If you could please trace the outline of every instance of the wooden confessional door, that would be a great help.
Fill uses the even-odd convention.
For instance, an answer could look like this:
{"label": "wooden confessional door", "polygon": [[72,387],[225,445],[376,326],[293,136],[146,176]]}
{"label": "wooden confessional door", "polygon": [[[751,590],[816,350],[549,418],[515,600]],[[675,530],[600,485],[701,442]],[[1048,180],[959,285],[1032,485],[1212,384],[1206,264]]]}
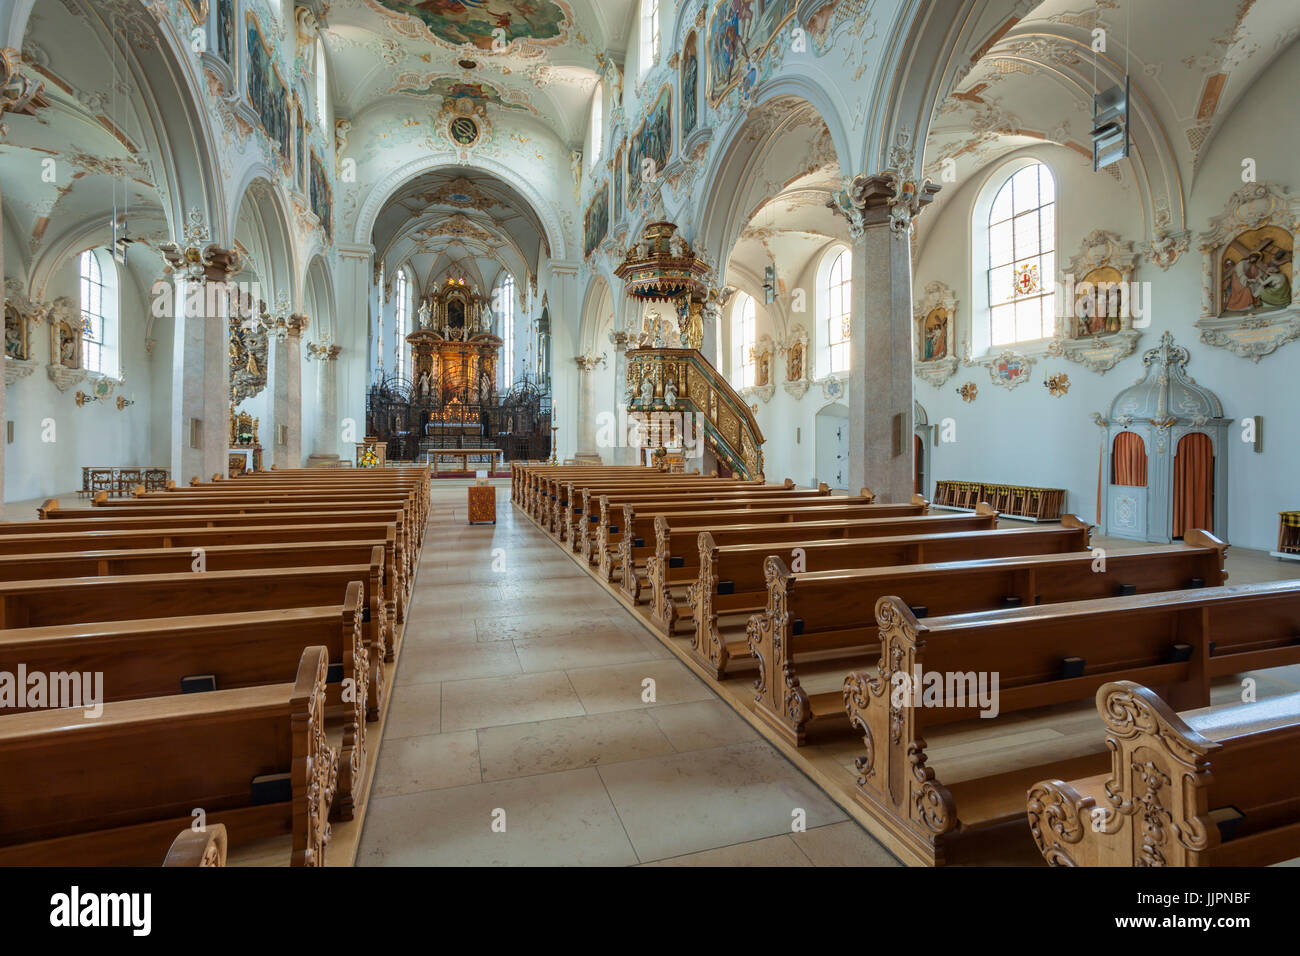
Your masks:
{"label": "wooden confessional door", "polygon": [[1134,432],[1125,431],[1115,436],[1111,451],[1111,472],[1108,498],[1107,533],[1116,537],[1147,541],[1148,481],[1147,454],[1144,439]]}
{"label": "wooden confessional door", "polygon": [[1189,529],[1199,528],[1214,532],[1214,458],[1212,442],[1208,434],[1193,432],[1184,436],[1178,443],[1175,453],[1171,517],[1171,537],[1181,539]]}

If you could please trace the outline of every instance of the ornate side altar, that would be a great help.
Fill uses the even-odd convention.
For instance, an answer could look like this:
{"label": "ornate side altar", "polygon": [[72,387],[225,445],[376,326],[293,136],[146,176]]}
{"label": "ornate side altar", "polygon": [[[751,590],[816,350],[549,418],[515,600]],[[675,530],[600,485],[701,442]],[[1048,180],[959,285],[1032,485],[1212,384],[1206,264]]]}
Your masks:
{"label": "ornate side altar", "polygon": [[235,414],[232,409],[228,463],[229,477],[233,478],[244,472],[262,470],[262,449],[258,439],[258,421],[246,412]]}

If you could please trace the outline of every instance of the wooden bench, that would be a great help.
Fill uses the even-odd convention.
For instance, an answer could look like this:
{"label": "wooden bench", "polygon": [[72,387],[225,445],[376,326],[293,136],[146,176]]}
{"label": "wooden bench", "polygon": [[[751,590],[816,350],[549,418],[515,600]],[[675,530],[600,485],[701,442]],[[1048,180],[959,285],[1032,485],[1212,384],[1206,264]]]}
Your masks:
{"label": "wooden bench", "polygon": [[[771,554],[765,563],[768,592],[766,609],[750,618],[742,647],[728,646],[730,656],[749,654],[757,665],[755,713],[792,745],[803,746],[809,723],[846,726],[842,688],[844,672],[878,658],[880,649],[874,611],[877,600],[890,594],[907,604],[916,616],[947,615],[1008,607],[1047,605],[1132,594],[1220,586],[1227,580],[1223,567],[1227,544],[1203,531],[1192,530],[1184,544],[1120,552],[1109,556],[1102,566],[1090,552],[1009,557],[854,570],[790,573],[781,558]],[[829,693],[811,693],[803,684],[810,679],[833,678]]]}
{"label": "wooden bench", "polygon": [[[1175,709],[1207,706],[1212,677],[1300,662],[1296,623],[1300,618],[1300,580],[1136,595],[917,620],[905,602],[891,596],[876,601],[875,614],[881,646],[878,669],[850,673],[843,682],[843,700],[851,725],[863,734],[865,754],[857,759],[856,799],[915,857],[931,864],[943,862],[947,844],[962,834],[1022,819],[1028,787],[1044,779],[1071,779],[1103,773],[1109,761],[1099,743],[1095,752],[944,785],[926,750],[927,730],[968,720],[966,740],[1001,729],[998,718],[1029,709],[1090,699],[1104,683],[1126,679],[1156,688]],[[982,677],[990,690],[996,674],[995,717],[978,720],[981,707],[966,695]],[[921,674],[923,694],[907,690],[915,674]],[[937,675],[945,686],[935,689],[931,675]]]}
{"label": "wooden bench", "polygon": [[571,476],[578,477],[590,474],[602,474],[635,476],[660,474],[654,469],[643,465],[629,466],[588,466],[512,465],[512,501],[524,509],[527,513],[532,514],[538,486],[543,476],[562,469]]}
{"label": "wooden bench", "polygon": [[564,484],[577,482],[582,485],[657,488],[703,487],[707,484],[719,487],[733,487],[744,484],[758,484],[733,478],[722,479],[715,476],[687,475],[669,475],[653,470],[627,476],[611,475],[603,469],[588,471],[578,468],[566,468],[554,472],[535,475],[532,484],[529,513],[540,523],[548,526],[554,512],[555,504]]}
{"label": "wooden bench", "polygon": [[384,549],[384,600],[391,618],[398,603],[395,585],[391,577],[391,550],[383,540],[333,541],[323,540],[265,544],[233,544],[204,546],[199,548],[175,547],[4,554],[0,545],[0,581],[149,573],[169,573],[204,570],[208,571],[253,570],[268,568],[297,568],[321,565],[330,566],[369,563],[376,547]]}
{"label": "wooden bench", "polygon": [[144,515],[105,509],[88,509],[98,512],[98,516],[75,520],[15,522],[0,522],[0,537],[24,534],[75,533],[109,530],[183,530],[197,528],[252,528],[267,526],[373,523],[380,522],[394,525],[397,551],[403,582],[412,580],[418,550],[405,534],[401,509],[382,509],[343,511],[325,510],[254,513],[199,509],[199,513],[170,512],[159,515]]}
{"label": "wooden bench", "polygon": [[284,833],[292,833],[292,866],[324,866],[330,813],[338,777],[338,754],[326,742],[324,722],[327,655],[323,646],[305,649],[294,682],[106,704],[99,719],[88,720],[77,710],[66,709],[11,715],[0,722],[0,865],[159,865],[179,830],[192,824],[191,810],[203,809],[209,826],[222,823],[236,843],[247,843]]}
{"label": "wooden bench", "polygon": [[[600,508],[604,502],[609,512],[629,503],[639,509],[707,502],[720,505],[736,502],[769,502],[804,501],[815,499],[842,501],[851,500],[839,495],[831,500],[829,487],[823,482],[817,489],[797,489],[788,477],[782,485],[759,485],[747,484],[742,488],[712,489],[702,494],[699,490],[676,490],[671,492],[631,490],[600,489],[572,484],[566,486],[565,503],[562,507],[562,528],[559,537],[561,541],[567,541],[571,550],[589,558],[592,539],[591,529],[600,525]],[[864,494],[853,500],[869,503],[874,499],[864,489]]]}
{"label": "wooden bench", "polygon": [[[78,674],[83,686],[89,675],[102,675],[102,703],[283,683],[294,676],[305,648],[321,645],[327,652],[326,705],[342,719],[336,817],[351,820],[367,761],[366,721],[378,720],[385,680],[382,667],[373,663],[363,632],[364,593],[360,582],[351,582],[341,603],[323,606],[44,626],[0,630],[0,672],[44,674],[52,684],[58,674],[69,688]],[[68,704],[61,685],[57,701],[49,690],[39,708],[28,698],[2,710],[6,715]]]}
{"label": "wooden bench", "polygon": [[408,586],[396,549],[396,528],[392,523],[280,525],[249,527],[169,527],[123,531],[112,528],[72,533],[57,531],[45,534],[0,534],[0,568],[9,568],[8,573],[0,569],[0,579],[19,579],[14,569],[23,562],[7,560],[15,556],[55,554],[89,550],[106,552],[181,549],[191,554],[197,548],[209,554],[215,549],[266,546],[271,550],[262,558],[270,567],[292,563],[286,553],[306,548],[315,549],[321,542],[343,545],[362,543],[369,547],[382,544],[385,552],[385,600],[390,618],[399,622],[403,620]]}
{"label": "wooden bench", "polygon": [[409,532],[412,548],[419,548],[422,543],[422,526],[415,517],[416,510],[412,494],[371,494],[359,499],[325,494],[287,500],[263,500],[268,496],[240,492],[191,500],[183,496],[167,496],[159,499],[133,498],[114,500],[96,498],[91,508],[62,510],[57,507],[38,516],[45,519],[72,520],[111,516],[161,516],[174,514],[182,516],[214,511],[235,514],[249,514],[292,513],[306,511],[354,511],[370,509],[399,509],[401,516],[400,527]]}
{"label": "wooden bench", "polygon": [[627,496],[620,505],[612,502],[608,495],[600,495],[596,511],[595,542],[590,547],[592,559],[604,580],[613,581],[616,572],[622,573],[629,559],[628,551],[635,553],[635,566],[642,567],[646,556],[654,552],[654,546],[645,543],[653,539],[659,516],[667,522],[681,520],[725,526],[744,523],[784,523],[816,520],[813,515],[854,517],[911,515],[923,513],[924,505],[876,505],[872,494],[864,489],[862,496],[813,496],[793,497],[765,495],[753,496],[689,496],[665,502],[643,504],[636,496]]}
{"label": "wooden bench", "polygon": [[[811,504],[781,515],[754,510],[745,514],[721,515],[698,513],[661,514],[653,516],[654,545],[639,547],[625,536],[618,544],[618,561],[622,574],[622,591],[633,601],[639,600],[642,586],[649,586],[653,621],[666,628],[669,608],[676,605],[665,571],[672,569],[682,573],[689,582],[699,559],[699,534],[709,531],[718,541],[755,542],[774,539],[793,541],[792,548],[801,542],[850,537],[884,537],[922,533],[949,533],[996,528],[997,516],[992,510],[969,515],[928,514],[923,498],[912,504],[855,505],[837,509]],[[674,554],[672,541],[675,534],[682,554]],[[657,597],[654,583],[661,582]]]}
{"label": "wooden bench", "polygon": [[415,495],[420,523],[426,521],[430,500],[429,476],[419,474],[388,477],[386,471],[378,477],[362,477],[345,480],[337,478],[318,480],[309,477],[270,472],[256,473],[233,480],[194,484],[188,487],[177,487],[173,482],[163,491],[176,496],[239,493],[258,491],[273,494],[300,493],[304,499],[321,494],[371,492],[409,492]]}
{"label": "wooden bench", "polygon": [[[732,649],[740,649],[743,663],[750,662],[747,634],[748,619],[768,606],[768,585],[765,560],[775,552],[789,555],[789,561],[809,572],[847,568],[860,569],[1025,555],[1087,552],[1092,528],[1070,514],[1057,526],[1014,529],[993,529],[880,537],[849,537],[809,541],[782,528],[753,535],[767,540],[728,544],[735,536],[728,531],[702,532],[698,534],[698,567],[689,567],[683,555],[664,584],[660,577],[666,563],[657,555],[650,570],[653,616],[671,634],[685,604],[693,636],[689,654],[718,680],[733,666]],[[860,529],[850,524],[843,529],[851,535]]]}
{"label": "wooden bench", "polygon": [[1105,684],[1097,691],[1097,708],[1106,727],[1106,744],[1111,753],[1111,772],[1073,781],[1050,780],[1036,783],[1028,793],[1028,819],[1032,836],[1048,863],[1055,866],[1197,867],[1264,866],[1300,857],[1300,693],[1224,707],[1177,713],[1150,689],[1128,680]]}
{"label": "wooden bench", "polygon": [[719,491],[763,487],[761,484],[730,479],[703,478],[695,477],[686,485],[682,485],[679,480],[682,476],[664,476],[657,480],[644,479],[630,485],[618,482],[610,483],[562,481],[554,479],[548,482],[549,506],[543,505],[539,519],[545,530],[560,540],[564,540],[562,535],[566,524],[565,513],[570,508],[569,493],[576,485],[578,496],[584,488],[596,493],[624,490],[651,492],[681,492],[692,491],[697,497]]}
{"label": "wooden bench", "polygon": [[520,504],[528,514],[540,521],[542,504],[552,499],[548,484],[551,479],[564,480],[575,480],[581,478],[605,479],[621,476],[631,480],[664,480],[666,476],[654,469],[636,466],[628,468],[592,467],[586,466],[547,466],[528,469],[525,475]]}
{"label": "wooden bench", "polygon": [[260,569],[256,576],[240,570],[79,577],[0,582],[0,629],[136,619],[144,613],[156,617],[228,612],[232,609],[263,610],[330,605],[341,601],[353,580],[363,583],[363,627],[373,660],[391,660],[394,638],[384,606],[382,549],[374,547],[369,564]]}

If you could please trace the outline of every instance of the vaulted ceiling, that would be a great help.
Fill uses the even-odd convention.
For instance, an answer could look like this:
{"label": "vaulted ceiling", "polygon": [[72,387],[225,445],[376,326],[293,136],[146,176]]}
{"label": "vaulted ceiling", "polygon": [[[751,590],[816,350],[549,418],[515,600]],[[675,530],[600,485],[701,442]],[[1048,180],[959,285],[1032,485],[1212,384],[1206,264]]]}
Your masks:
{"label": "vaulted ceiling", "polygon": [[559,140],[576,148],[582,142],[592,93],[608,59],[621,65],[637,0],[352,0],[329,7],[324,37],[335,73],[334,87],[338,115],[347,118],[386,101],[437,102],[451,83],[478,84],[492,112],[508,118],[513,112],[535,117],[554,131]]}
{"label": "vaulted ceiling", "polygon": [[[926,174],[936,181],[963,182],[999,158],[1025,146],[1046,141],[1071,149],[1090,161],[1091,98],[1094,90],[1122,82],[1127,71],[1131,85],[1132,162],[1109,167],[1107,173],[1121,180],[1137,178],[1151,226],[1176,231],[1182,228],[1183,206],[1208,145],[1236,103],[1272,61],[1300,37],[1300,6],[1292,0],[1238,0],[1197,4],[1193,16],[1183,0],[1045,0],[990,45],[936,112],[925,146]],[[954,194],[949,187],[940,193],[934,212]],[[922,231],[938,217],[929,213],[919,221]]]}

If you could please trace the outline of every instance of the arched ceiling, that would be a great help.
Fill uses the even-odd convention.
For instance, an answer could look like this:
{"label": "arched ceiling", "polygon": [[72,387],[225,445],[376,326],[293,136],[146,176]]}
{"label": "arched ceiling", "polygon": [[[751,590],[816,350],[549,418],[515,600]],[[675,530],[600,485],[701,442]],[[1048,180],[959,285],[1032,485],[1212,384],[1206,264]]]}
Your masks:
{"label": "arched ceiling", "polygon": [[389,274],[403,264],[410,263],[422,289],[443,277],[449,269],[462,269],[483,288],[502,266],[514,273],[520,286],[537,275],[540,256],[549,255],[542,223],[528,202],[510,184],[489,173],[464,167],[427,172],[410,180],[390,196],[377,217],[372,241]]}
{"label": "arched ceiling", "polygon": [[535,117],[551,129],[560,141],[576,149],[583,140],[592,91],[609,63],[622,64],[638,0],[354,0],[329,6],[322,33],[334,74],[332,82],[337,114],[347,119],[381,103],[441,103],[457,84],[479,85],[475,94],[486,102],[495,123],[508,125],[512,116]]}
{"label": "arched ceiling", "polygon": [[833,199],[842,186],[842,173],[827,125],[814,107],[798,97],[786,96],[769,101],[755,111],[734,146],[748,155],[735,208],[744,211],[745,217],[729,253],[727,264],[728,281],[735,274],[760,281],[766,266],[775,265],[779,293],[787,292],[804,272],[812,258],[833,239],[847,236],[847,222],[832,211]]}
{"label": "arched ceiling", "polygon": [[[1106,0],[1096,4],[1071,0],[1046,0],[989,45],[936,112],[924,149],[925,174],[937,182],[960,184],[1008,154],[1027,145],[1048,141],[1078,152],[1081,162],[1090,163],[1091,98],[1095,85],[1105,88],[1130,74],[1132,148],[1129,160],[1108,168],[1104,174],[1137,186],[1149,233],[1157,229],[1175,232],[1184,228],[1184,203],[1206,147],[1236,102],[1265,68],[1300,36],[1300,5],[1291,0],[1245,0],[1197,5],[1193,16],[1183,0]],[[923,232],[956,187],[948,184],[918,225]],[[1105,51],[1093,54],[1095,30],[1104,31]]]}

